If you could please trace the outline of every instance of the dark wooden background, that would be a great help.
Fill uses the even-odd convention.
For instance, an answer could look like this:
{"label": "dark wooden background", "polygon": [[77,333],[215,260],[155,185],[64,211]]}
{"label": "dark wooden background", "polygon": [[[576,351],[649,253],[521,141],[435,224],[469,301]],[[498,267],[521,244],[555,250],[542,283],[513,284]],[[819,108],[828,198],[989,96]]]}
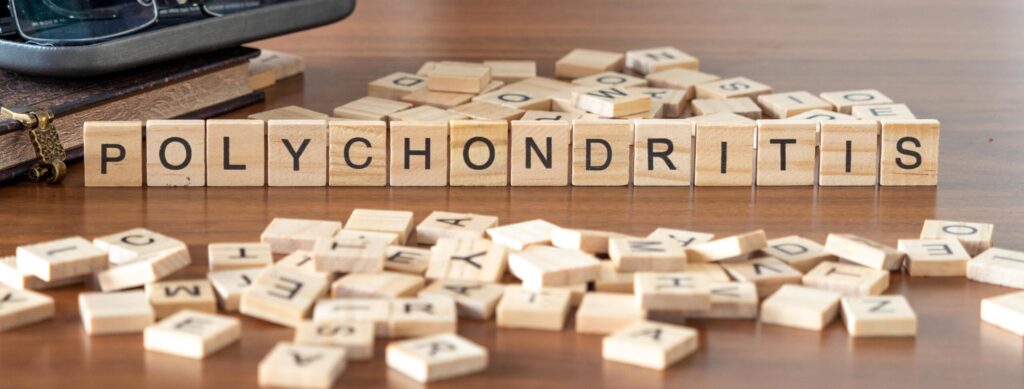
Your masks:
{"label": "dark wooden background", "polygon": [[[1022,191],[1024,96],[1024,2],[1017,0],[956,1],[952,0],[773,1],[759,0],[653,1],[489,1],[365,0],[351,18],[339,24],[255,44],[306,56],[308,73],[271,88],[267,102],[236,113],[231,117],[294,103],[324,112],[366,94],[366,82],[394,71],[415,71],[424,60],[537,59],[543,75],[552,75],[553,61],[576,46],[617,51],[670,44],[701,58],[703,71],[726,76],[743,75],[768,84],[778,91],[877,88],[899,102],[907,103],[919,117],[940,119],[943,127],[939,187],[913,188],[507,188],[487,189],[465,188],[273,188],[112,189],[84,188],[81,165],[74,166],[65,184],[55,187],[23,183],[0,189],[0,254],[11,255],[16,245],[72,235],[97,236],[141,225],[187,241],[195,262],[183,276],[204,276],[206,243],[224,241],[253,241],[274,216],[345,220],[353,207],[407,209],[421,218],[434,209],[498,215],[503,223],[542,218],[561,225],[645,234],[660,226],[726,234],[764,227],[772,238],[795,233],[822,241],[829,232],[851,232],[894,244],[898,238],[915,238],[925,217],[996,223],[996,246],[1024,250]],[[1024,339],[979,321],[979,299],[1012,290],[954,279],[909,279],[895,275],[890,292],[906,294],[920,317],[918,338],[850,340],[839,321],[819,333],[741,321],[693,321],[701,332],[700,351],[665,373],[602,362],[599,336],[495,329],[493,323],[460,322],[460,332],[492,351],[488,373],[436,384],[430,387],[768,387],[1022,387],[1024,383]],[[80,326],[75,300],[79,289],[53,291],[59,306],[56,320],[0,335],[0,387],[255,387],[257,363],[276,341],[290,339],[292,330],[245,319],[243,340],[201,363],[143,351],[141,336],[87,337]],[[379,357],[372,363],[351,363],[339,385],[344,387],[419,386],[391,372]]]}

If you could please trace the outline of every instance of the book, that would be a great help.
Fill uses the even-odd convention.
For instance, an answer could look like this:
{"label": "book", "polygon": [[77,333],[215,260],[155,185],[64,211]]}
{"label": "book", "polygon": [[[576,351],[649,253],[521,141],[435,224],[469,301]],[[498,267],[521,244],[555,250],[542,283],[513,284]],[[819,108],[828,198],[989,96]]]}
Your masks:
{"label": "book", "polygon": [[[259,55],[259,49],[237,47],[207,54],[99,77],[76,79],[42,78],[0,70],[0,105],[7,107],[28,107],[34,109],[50,109],[55,115],[54,123],[70,161],[80,159],[82,154],[82,125],[87,120],[140,120],[186,118],[208,118],[262,101],[264,92],[253,91],[248,82],[249,60]],[[37,159],[28,134],[19,121],[0,119],[0,184],[21,176]]]}

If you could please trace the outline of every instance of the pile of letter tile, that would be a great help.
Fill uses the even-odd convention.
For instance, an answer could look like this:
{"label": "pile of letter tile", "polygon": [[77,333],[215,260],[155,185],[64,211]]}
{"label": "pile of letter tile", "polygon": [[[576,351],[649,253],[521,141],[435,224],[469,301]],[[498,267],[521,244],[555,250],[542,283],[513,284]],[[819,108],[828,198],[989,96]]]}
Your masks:
{"label": "pile of letter tile", "polygon": [[[895,247],[848,234],[830,234],[823,245],[797,235],[768,239],[763,229],[724,237],[662,227],[641,238],[614,232],[564,228],[540,219],[500,225],[496,216],[435,211],[417,223],[412,212],[356,209],[344,223],[339,221],[275,218],[252,243],[210,243],[208,249],[209,271],[205,279],[183,279],[174,275],[192,263],[186,243],[143,227],[89,239],[73,237],[19,246],[15,255],[0,262],[0,332],[40,323],[55,316],[55,301],[38,289],[79,287],[78,306],[83,327],[90,336],[141,333],[145,350],[196,359],[218,358],[217,352],[236,343],[242,335],[239,315],[293,328],[295,338],[272,347],[258,366],[258,381],[265,386],[331,387],[347,366],[375,358],[374,343],[388,338],[383,357],[390,368],[423,383],[487,371],[489,350],[458,334],[459,320],[496,321],[498,330],[563,331],[573,310],[575,332],[603,337],[603,359],[654,369],[666,369],[700,348],[698,331],[682,323],[705,320],[751,320],[818,332],[841,316],[851,337],[915,337],[918,323],[910,302],[902,295],[886,294],[893,270],[911,277],[958,277],[1013,288],[1024,289],[1024,253],[992,247],[992,224],[926,220],[917,239],[900,239]],[[1024,291],[981,300],[981,319],[1024,337]]]}

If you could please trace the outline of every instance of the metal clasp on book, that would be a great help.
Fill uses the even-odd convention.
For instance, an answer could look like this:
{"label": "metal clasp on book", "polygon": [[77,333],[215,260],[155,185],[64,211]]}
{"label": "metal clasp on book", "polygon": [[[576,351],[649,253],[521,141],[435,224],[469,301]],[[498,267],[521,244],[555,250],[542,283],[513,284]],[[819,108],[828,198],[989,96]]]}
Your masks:
{"label": "metal clasp on book", "polygon": [[16,107],[0,107],[0,118],[8,118],[20,122],[28,132],[39,161],[29,168],[28,175],[29,179],[36,182],[59,183],[66,173],[66,153],[61,143],[57,130],[53,125],[54,113],[48,109],[38,110]]}

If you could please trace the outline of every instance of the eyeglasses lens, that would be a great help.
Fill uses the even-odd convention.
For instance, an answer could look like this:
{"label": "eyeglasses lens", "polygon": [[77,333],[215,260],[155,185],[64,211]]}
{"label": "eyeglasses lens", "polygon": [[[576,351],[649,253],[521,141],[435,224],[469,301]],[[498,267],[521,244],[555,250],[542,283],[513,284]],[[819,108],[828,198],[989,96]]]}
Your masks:
{"label": "eyeglasses lens", "polygon": [[46,41],[85,41],[101,39],[122,34],[142,28],[156,21],[157,13],[153,0],[11,0],[15,18],[22,33],[28,39]]}

